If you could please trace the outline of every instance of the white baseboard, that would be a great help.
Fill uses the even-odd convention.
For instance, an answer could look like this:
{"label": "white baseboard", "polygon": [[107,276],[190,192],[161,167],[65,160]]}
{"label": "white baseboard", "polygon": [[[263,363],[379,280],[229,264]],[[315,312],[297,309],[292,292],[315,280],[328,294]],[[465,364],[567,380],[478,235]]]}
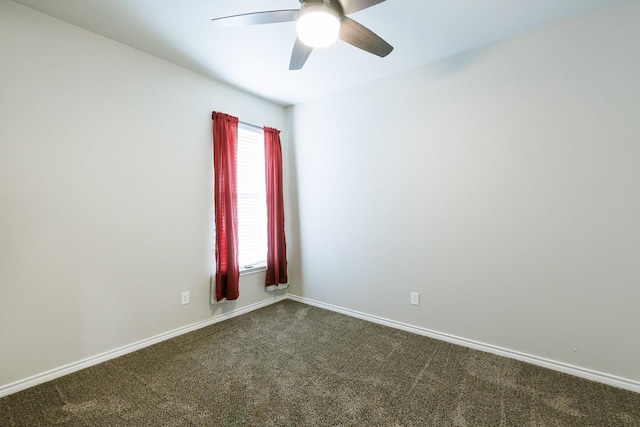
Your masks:
{"label": "white baseboard", "polygon": [[329,310],[375,323],[421,335],[458,345],[510,358],[579,377],[635,392],[640,394],[640,382],[552,360],[472,340],[403,323],[318,301],[290,294],[287,294],[287,299]]}
{"label": "white baseboard", "polygon": [[178,336],[187,333],[200,329],[225,320],[250,312],[286,299],[286,295],[284,295],[249,305],[238,309],[231,312],[218,315],[203,321],[198,322],[179,328],[112,350],[35,375],[15,382],[0,386],[0,398],[34,386],[66,375],[98,364]]}

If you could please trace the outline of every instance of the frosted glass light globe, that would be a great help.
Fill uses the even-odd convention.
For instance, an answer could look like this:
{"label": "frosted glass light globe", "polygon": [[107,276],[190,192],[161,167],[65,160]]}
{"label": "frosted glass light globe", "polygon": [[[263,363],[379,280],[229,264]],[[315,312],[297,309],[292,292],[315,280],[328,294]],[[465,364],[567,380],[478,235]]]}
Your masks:
{"label": "frosted glass light globe", "polygon": [[340,18],[337,12],[329,7],[322,5],[311,5],[302,8],[297,18],[296,27],[299,39],[305,44],[311,47],[325,47],[331,45],[337,40],[340,29]]}

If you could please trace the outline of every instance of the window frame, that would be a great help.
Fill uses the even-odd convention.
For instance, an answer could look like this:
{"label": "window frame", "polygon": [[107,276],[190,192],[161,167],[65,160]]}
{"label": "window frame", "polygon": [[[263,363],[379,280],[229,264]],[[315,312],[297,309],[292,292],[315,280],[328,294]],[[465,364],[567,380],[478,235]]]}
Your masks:
{"label": "window frame", "polygon": [[[244,265],[240,264],[240,257],[238,258],[240,276],[258,273],[267,269],[266,236],[266,223],[267,219],[266,214],[266,182],[263,181],[264,185],[264,193],[265,197],[264,202],[264,213],[265,233],[264,238],[265,248],[264,258],[253,263]],[[240,144],[247,142],[241,137],[241,133],[251,132],[257,135],[260,135],[260,140],[264,142],[264,129],[256,126],[240,122],[238,125],[238,143],[237,168],[238,174],[237,179],[240,180],[240,152],[241,154]],[[240,228],[242,227],[240,219],[241,216],[238,210],[238,229],[240,235]],[[238,253],[240,256],[241,247],[240,239],[239,237],[238,248]],[[263,142],[262,163],[265,164],[264,153],[264,144]],[[238,185],[238,199],[240,199],[240,193],[239,189],[240,185]],[[240,210],[239,204],[237,209]]]}

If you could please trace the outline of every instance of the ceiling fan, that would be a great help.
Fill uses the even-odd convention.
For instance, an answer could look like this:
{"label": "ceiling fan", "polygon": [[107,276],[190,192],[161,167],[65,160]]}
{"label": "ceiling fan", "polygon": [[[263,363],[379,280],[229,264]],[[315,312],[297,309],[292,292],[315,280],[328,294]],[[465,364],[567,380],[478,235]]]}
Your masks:
{"label": "ceiling fan", "polygon": [[223,27],[264,24],[296,21],[297,36],[293,49],[289,66],[289,70],[298,70],[302,68],[314,47],[322,47],[329,46],[339,38],[356,47],[381,57],[387,56],[394,48],[368,28],[345,16],[383,2],[386,0],[299,0],[301,4],[299,9],[276,10],[235,15],[211,19],[215,26]]}

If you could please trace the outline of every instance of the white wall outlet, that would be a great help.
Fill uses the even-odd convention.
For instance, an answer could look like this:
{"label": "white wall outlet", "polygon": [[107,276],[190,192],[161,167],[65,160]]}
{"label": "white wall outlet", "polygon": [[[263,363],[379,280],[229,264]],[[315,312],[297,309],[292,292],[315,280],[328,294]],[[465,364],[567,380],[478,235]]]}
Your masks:
{"label": "white wall outlet", "polygon": [[415,292],[411,292],[411,297],[410,301],[412,305],[419,305],[419,293]]}
{"label": "white wall outlet", "polygon": [[189,304],[190,300],[190,296],[188,291],[186,291],[181,293],[181,304],[184,305]]}

